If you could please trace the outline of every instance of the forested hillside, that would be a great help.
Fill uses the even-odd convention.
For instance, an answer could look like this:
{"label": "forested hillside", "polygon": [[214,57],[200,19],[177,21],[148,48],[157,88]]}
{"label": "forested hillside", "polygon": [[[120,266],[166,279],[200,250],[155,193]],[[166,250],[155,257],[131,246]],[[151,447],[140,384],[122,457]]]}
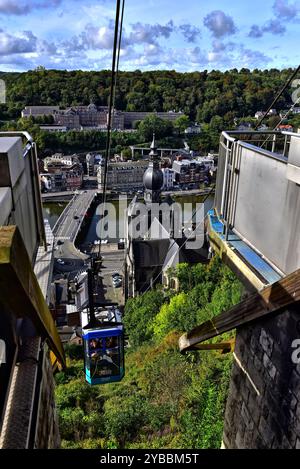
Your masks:
{"label": "forested hillside", "polygon": [[177,272],[181,285],[179,293],[157,289],[127,302],[124,319],[130,345],[126,351],[126,375],[121,383],[90,387],[84,380],[81,347],[69,346],[67,352],[69,358],[67,371],[56,374],[56,401],[58,406],[62,446],[68,448],[219,448],[221,443],[224,413],[231,367],[231,354],[222,355],[218,352],[197,352],[180,355],[178,348],[178,339],[181,333],[227,309],[241,299],[242,287],[233,274],[216,257],[206,266],[200,264],[193,267],[184,264],[178,265]]}
{"label": "forested hillside", "polygon": [[[260,71],[239,70],[234,69],[224,72],[214,71],[210,72],[178,73],[174,71],[132,72],[119,72],[116,96],[116,108],[129,111],[183,111],[190,120],[201,123],[201,134],[187,136],[182,133],[181,122],[172,124],[155,117],[155,122],[151,122],[151,116],[147,124],[148,132],[143,121],[135,133],[113,132],[112,139],[112,153],[122,151],[130,157],[131,152],[127,146],[151,141],[153,128],[155,128],[159,145],[173,148],[177,148],[183,145],[183,136],[192,150],[204,153],[218,150],[220,131],[235,129],[235,118],[255,122],[254,115],[256,111],[266,109],[271,103],[275,95],[291,74],[291,69],[280,71],[275,69]],[[44,131],[39,129],[39,124],[48,122],[49,117],[21,119],[20,114],[25,105],[58,105],[63,108],[74,105],[94,103],[98,105],[108,105],[110,78],[110,71],[92,72],[47,70],[40,69],[23,73],[0,73],[0,79],[5,79],[7,90],[7,105],[0,105],[0,130],[28,130],[35,140],[42,158],[47,151],[69,153],[91,151],[101,151],[105,149],[106,133],[92,130],[82,132],[70,131],[66,133]],[[287,108],[291,101],[292,89],[287,89],[278,102],[277,109]],[[278,121],[275,116],[265,122],[273,129]],[[297,128],[300,124],[299,117],[296,116],[289,122]]]}
{"label": "forested hillside", "polygon": [[[130,72],[119,72],[116,96],[116,108],[121,110],[134,111],[159,111],[180,110],[184,112],[193,120],[209,123],[214,116],[224,117],[225,123],[230,123],[234,116],[253,116],[256,111],[267,108],[270,104],[275,94],[291,74],[291,69],[283,70],[272,69],[263,71],[243,69],[234,69],[225,72],[215,71],[207,72],[179,73],[174,71]],[[0,119],[19,117],[21,109],[26,105],[58,105],[62,107],[93,102],[98,105],[107,105],[109,96],[110,78],[110,71],[95,72],[46,70],[40,69],[23,73],[8,73],[0,72],[0,79],[5,80],[7,89],[7,106],[0,106]],[[283,108],[291,102],[291,89],[288,89],[278,103],[278,108]]]}

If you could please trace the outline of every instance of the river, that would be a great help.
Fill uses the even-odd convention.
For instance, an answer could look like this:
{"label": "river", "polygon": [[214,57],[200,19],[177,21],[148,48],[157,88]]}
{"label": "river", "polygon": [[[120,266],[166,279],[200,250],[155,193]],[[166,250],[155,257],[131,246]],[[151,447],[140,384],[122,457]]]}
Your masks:
{"label": "river", "polygon": [[64,209],[67,205],[67,203],[60,203],[55,202],[51,203],[43,203],[43,214],[44,218],[47,218],[52,229],[60,215]]}

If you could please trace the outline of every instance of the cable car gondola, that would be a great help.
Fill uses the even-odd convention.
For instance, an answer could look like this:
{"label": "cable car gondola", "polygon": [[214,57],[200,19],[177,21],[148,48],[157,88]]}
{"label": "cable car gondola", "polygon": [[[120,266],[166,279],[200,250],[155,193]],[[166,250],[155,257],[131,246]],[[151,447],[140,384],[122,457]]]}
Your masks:
{"label": "cable car gondola", "polygon": [[82,310],[81,315],[82,337],[84,349],[84,363],[85,377],[87,382],[92,385],[101,384],[120,381],[124,376],[125,372],[124,361],[124,327],[121,321],[121,313],[116,303],[111,303],[107,302],[101,303],[94,301],[94,274],[93,269],[87,269],[88,308]]}
{"label": "cable car gondola", "polygon": [[96,327],[83,329],[84,359],[85,377],[87,382],[92,385],[120,381],[124,376],[125,371],[124,366],[124,329],[122,324],[118,322],[108,321],[103,321],[103,323],[99,323]]}

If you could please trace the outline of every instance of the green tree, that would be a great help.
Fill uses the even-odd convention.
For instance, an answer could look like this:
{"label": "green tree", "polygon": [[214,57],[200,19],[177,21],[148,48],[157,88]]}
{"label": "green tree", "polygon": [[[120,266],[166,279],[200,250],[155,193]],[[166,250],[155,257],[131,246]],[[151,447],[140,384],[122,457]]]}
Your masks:
{"label": "green tree", "polygon": [[174,127],[177,131],[179,134],[183,134],[186,129],[190,126],[190,120],[187,116],[183,115],[176,119],[174,123]]}
{"label": "green tree", "polygon": [[152,290],[136,298],[127,300],[125,308],[124,322],[127,334],[129,335],[129,341],[132,346],[137,346],[153,338],[153,320],[159,311],[161,306],[164,302],[165,298],[161,290]]}
{"label": "green tree", "polygon": [[171,136],[173,132],[173,126],[171,122],[161,119],[154,114],[148,116],[139,124],[138,131],[143,141],[152,141],[153,131],[157,139],[159,139],[167,136]]}
{"label": "green tree", "polygon": [[140,394],[135,394],[128,396],[114,397],[106,401],[104,408],[104,415],[105,429],[110,438],[111,438],[117,442],[119,447],[124,448],[125,442],[134,438],[147,421],[147,402]]}

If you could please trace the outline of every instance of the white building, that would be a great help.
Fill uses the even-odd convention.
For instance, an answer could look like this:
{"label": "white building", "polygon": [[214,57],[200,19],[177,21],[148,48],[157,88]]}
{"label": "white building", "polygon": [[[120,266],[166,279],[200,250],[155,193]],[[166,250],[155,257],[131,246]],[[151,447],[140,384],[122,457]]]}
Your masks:
{"label": "white building", "polygon": [[50,157],[46,157],[44,160],[45,167],[46,171],[48,169],[48,165],[53,163],[57,163],[69,166],[71,166],[75,163],[79,162],[77,155],[64,155],[61,153],[55,153]]}
{"label": "white building", "polygon": [[195,125],[190,126],[185,129],[184,133],[187,134],[200,134],[201,132],[201,126],[199,124],[195,124]]}
{"label": "white building", "polygon": [[36,117],[42,117],[52,115],[54,114],[54,112],[59,110],[59,106],[25,106],[21,113],[21,117],[23,118],[27,118],[31,116]]}
{"label": "white building", "polygon": [[172,188],[173,188],[174,180],[174,173],[173,169],[169,168],[162,168],[161,170],[163,174],[163,190],[168,190]]}
{"label": "white building", "polygon": [[257,120],[262,118],[264,115],[265,114],[261,111],[257,111],[255,114],[255,117]]}
{"label": "white building", "polygon": [[198,157],[197,160],[198,161],[205,166],[205,168],[207,171],[214,170],[215,165],[214,161],[214,157],[212,156],[206,156],[202,157]]}
{"label": "white building", "polygon": [[42,125],[41,124],[40,129],[47,132],[67,132],[67,128],[66,126],[52,125]]}

